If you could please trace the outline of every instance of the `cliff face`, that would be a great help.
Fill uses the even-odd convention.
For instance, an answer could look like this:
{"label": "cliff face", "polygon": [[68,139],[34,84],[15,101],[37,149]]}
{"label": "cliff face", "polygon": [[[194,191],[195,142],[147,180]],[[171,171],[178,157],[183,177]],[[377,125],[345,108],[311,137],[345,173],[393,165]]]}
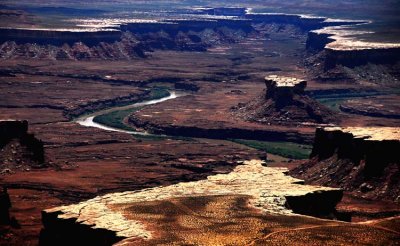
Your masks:
{"label": "cliff face", "polygon": [[291,174],[305,179],[307,183],[312,183],[336,187],[340,187],[359,196],[375,199],[386,199],[399,201],[400,197],[400,154],[398,150],[400,149],[400,129],[396,128],[380,127],[382,128],[318,128],[315,137],[314,145],[309,162],[291,171]]}
{"label": "cliff face", "polygon": [[325,52],[326,52],[325,69],[329,69],[333,68],[337,65],[342,65],[348,67],[354,67],[364,65],[368,63],[379,64],[394,64],[400,60],[400,48],[378,48],[374,49],[365,49],[357,50],[359,49],[350,50],[346,50],[326,49]]}
{"label": "cliff face", "polygon": [[357,40],[350,35],[360,35],[365,33],[358,31],[351,31],[344,29],[342,30],[338,28],[325,28],[318,30],[309,32],[306,44],[306,49],[313,51],[325,51],[324,69],[328,70],[333,68],[337,65],[341,65],[352,68],[370,63],[377,64],[393,64],[400,61],[400,45],[395,43],[382,43],[362,41]]}
{"label": "cliff face", "polygon": [[8,41],[13,41],[18,44],[30,43],[34,43],[42,45],[51,45],[60,46],[64,44],[72,45],[79,42],[85,43],[88,46],[93,46],[97,45],[101,42],[112,43],[121,40],[121,32],[117,30],[113,31],[66,31],[44,30],[14,29],[0,29],[0,43]]}
{"label": "cliff face", "polygon": [[20,138],[26,134],[28,130],[28,122],[26,121],[0,121],[0,148],[3,148],[11,139],[16,138]]}
{"label": "cliff face", "polygon": [[269,14],[249,14],[245,15],[246,17],[256,23],[259,22],[267,23],[290,24],[298,26],[304,31],[306,31],[319,28],[326,26],[327,25],[322,22],[326,19],[324,18],[305,18],[299,15],[282,14],[278,14],[273,13]]}
{"label": "cliff face", "polygon": [[132,59],[138,57],[146,57],[145,53],[156,49],[190,51],[204,51],[209,47],[215,44],[235,42],[248,34],[254,30],[249,20],[173,20],[162,22],[132,23],[120,26],[121,31],[75,31],[0,29],[0,57],[5,58],[43,58],[59,60],[75,60],[98,59],[105,60]]}
{"label": "cliff face", "polygon": [[333,36],[331,34],[319,33],[314,32],[310,31],[308,34],[306,44],[306,49],[311,50],[313,50],[322,51],[328,43],[335,41],[331,36]]}
{"label": "cliff face", "polygon": [[200,32],[206,29],[215,29],[224,27],[229,28],[236,30],[241,30],[245,32],[250,32],[254,30],[251,25],[252,24],[250,20],[240,19],[213,19],[203,20],[167,20],[163,22],[137,23],[132,23],[121,25],[121,31],[129,31],[135,34],[142,34],[162,31],[167,33],[170,35],[176,35],[180,32],[186,33],[190,31],[193,32]]}
{"label": "cliff face", "polygon": [[0,121],[0,148],[2,152],[0,159],[2,173],[7,173],[19,168],[24,168],[24,166],[35,167],[39,167],[43,165],[45,160],[43,142],[35,137],[34,134],[28,133],[28,121]]}

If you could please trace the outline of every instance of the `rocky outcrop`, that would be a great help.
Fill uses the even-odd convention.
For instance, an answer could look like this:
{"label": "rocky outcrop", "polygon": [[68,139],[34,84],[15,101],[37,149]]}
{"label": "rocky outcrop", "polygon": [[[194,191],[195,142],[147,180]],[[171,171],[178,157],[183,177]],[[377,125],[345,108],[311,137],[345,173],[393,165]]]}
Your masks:
{"label": "rocky outcrop", "polygon": [[335,207],[341,200],[343,196],[343,193],[340,189],[335,192],[315,192],[307,194],[303,196],[286,196],[286,206],[291,209],[295,213],[313,216],[317,217],[335,219],[346,221],[351,221],[351,217],[349,214],[343,213],[336,211]]}
{"label": "rocky outcrop", "polygon": [[314,145],[309,162],[291,171],[291,174],[304,179],[309,183],[336,187],[340,187],[355,194],[355,195],[373,199],[386,199],[400,201],[400,154],[398,150],[400,149],[400,129],[391,127],[352,127],[344,128],[330,127],[328,128],[318,128],[316,131]]}
{"label": "rocky outcrop", "polygon": [[333,112],[309,97],[305,95],[306,81],[294,78],[275,76],[277,75],[272,75],[265,78],[265,81],[267,89],[257,98],[248,102],[249,103],[240,104],[232,109],[233,114],[248,121],[254,121],[266,124],[291,124],[295,123],[299,124],[308,123],[332,123],[336,121]]}
{"label": "rocky outcrop", "polygon": [[0,148],[3,148],[11,139],[16,138],[21,138],[25,135],[27,134],[28,128],[28,122],[26,121],[13,121],[9,120],[11,121],[0,121]]}
{"label": "rocky outcrop", "polygon": [[[33,166],[42,166],[45,160],[44,149],[43,142],[35,137],[34,134],[28,133],[28,121],[13,121],[0,121],[0,148],[2,151],[1,159],[2,161],[2,166],[8,167],[4,170],[9,170],[8,168],[13,168],[7,165],[14,165],[14,162],[19,165],[24,164],[29,164],[31,161]],[[25,148],[20,149],[20,151],[18,147],[20,145]],[[27,157],[29,159],[22,160]],[[18,143],[12,143],[16,141]],[[11,146],[7,146],[11,144]]]}
{"label": "rocky outcrop", "polygon": [[[41,239],[42,245],[49,245],[66,240],[73,244],[84,242],[97,245],[99,239],[92,236],[101,231],[106,235],[114,235],[114,237],[106,237],[107,242],[114,242],[121,239],[130,239],[147,241],[158,238],[159,234],[148,229],[153,227],[151,222],[133,219],[130,215],[130,207],[146,205],[153,207],[146,212],[150,215],[156,214],[160,207],[166,208],[170,212],[170,206],[154,206],[158,202],[164,202],[168,205],[171,199],[178,199],[185,198],[202,201],[202,197],[244,195],[250,197],[248,206],[268,214],[279,215],[294,215],[294,211],[312,212],[303,207],[313,208],[312,214],[317,214],[324,217],[332,213],[336,204],[340,200],[342,193],[340,189],[302,185],[302,181],[291,177],[284,174],[287,169],[265,167],[265,162],[258,160],[246,161],[239,165],[229,174],[221,174],[210,176],[204,180],[189,182],[184,182],[173,185],[153,188],[136,191],[130,191],[119,193],[113,193],[76,204],[44,210],[42,216],[44,228]],[[178,213],[186,215],[200,212],[198,206],[194,206],[189,209],[179,209]],[[82,237],[71,237],[71,232]]]}

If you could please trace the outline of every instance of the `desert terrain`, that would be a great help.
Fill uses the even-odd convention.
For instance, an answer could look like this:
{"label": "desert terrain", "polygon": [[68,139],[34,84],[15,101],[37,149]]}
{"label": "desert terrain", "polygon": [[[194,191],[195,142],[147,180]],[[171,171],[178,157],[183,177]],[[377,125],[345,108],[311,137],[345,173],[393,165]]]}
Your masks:
{"label": "desert terrain", "polygon": [[6,1],[0,5],[0,198],[0,245],[334,245],[397,245],[400,241],[399,223],[400,213],[400,155],[400,110],[398,104],[400,89],[400,42],[395,2],[385,1],[383,5],[372,1],[368,7],[356,0],[339,6],[334,14],[328,15],[334,6],[328,1],[297,4],[270,1],[269,8],[259,1],[252,1],[246,5],[226,1],[217,4],[206,1],[155,1],[151,3],[133,3],[129,1],[98,1],[97,8],[78,1],[74,4],[56,0],[44,4],[39,1],[21,2]]}

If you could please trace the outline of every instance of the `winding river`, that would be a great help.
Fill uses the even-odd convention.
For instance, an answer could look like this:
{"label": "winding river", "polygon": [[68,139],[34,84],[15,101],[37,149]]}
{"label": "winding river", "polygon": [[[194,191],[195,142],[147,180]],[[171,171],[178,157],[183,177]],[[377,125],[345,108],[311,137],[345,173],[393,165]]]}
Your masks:
{"label": "winding river", "polygon": [[124,106],[119,106],[106,109],[97,111],[93,113],[81,116],[73,121],[83,126],[89,127],[93,127],[98,128],[103,130],[119,132],[130,134],[141,135],[153,135],[146,132],[136,131],[134,130],[130,131],[113,127],[112,127],[95,122],[94,119],[95,117],[113,112],[122,110],[138,108],[159,103],[186,95],[185,93],[181,92],[173,91],[169,91],[170,95],[159,99],[150,100],[136,103]]}

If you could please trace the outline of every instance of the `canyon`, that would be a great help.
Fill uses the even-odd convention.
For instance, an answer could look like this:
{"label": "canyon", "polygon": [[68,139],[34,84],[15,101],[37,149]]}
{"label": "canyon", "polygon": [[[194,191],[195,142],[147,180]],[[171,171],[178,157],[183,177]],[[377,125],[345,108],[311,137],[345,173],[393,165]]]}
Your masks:
{"label": "canyon", "polygon": [[17,3],[9,4],[0,13],[0,94],[0,185],[4,188],[0,195],[0,245],[69,245],[73,244],[118,245],[202,244],[217,245],[255,245],[366,244],[395,245],[399,240],[399,157],[396,151],[399,147],[398,88],[398,41],[381,38],[382,30],[376,27],[377,20],[367,20],[367,13],[360,16],[346,12],[347,18],[322,17],[312,7],[309,14],[276,11],[253,4],[230,7],[198,6],[182,7],[170,2],[155,6],[151,3],[117,3],[104,9],[105,2],[100,2],[97,9],[79,6],[64,8],[27,5],[19,11]]}

